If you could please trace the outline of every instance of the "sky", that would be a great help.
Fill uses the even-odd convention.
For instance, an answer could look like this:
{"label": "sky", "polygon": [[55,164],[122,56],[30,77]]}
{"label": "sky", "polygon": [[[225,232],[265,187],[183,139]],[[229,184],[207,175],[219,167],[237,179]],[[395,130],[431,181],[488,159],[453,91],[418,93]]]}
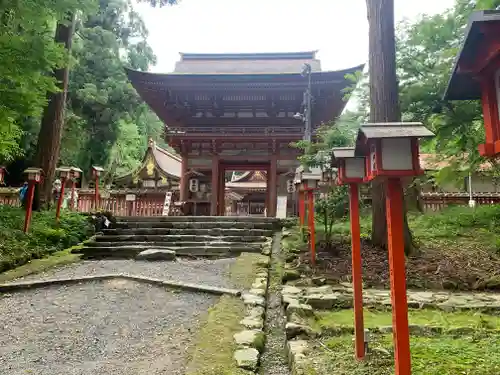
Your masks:
{"label": "sky", "polygon": [[[150,69],[154,72],[162,73],[173,71],[175,62],[179,60],[179,52],[214,53],[267,52],[289,52],[319,50],[317,56],[321,61],[323,70],[337,70],[352,67],[366,62],[368,46],[368,29],[365,0],[191,0],[181,0],[179,5],[160,8],[153,8],[144,3],[138,4],[134,7],[143,17],[149,30],[148,41],[157,57],[158,64]],[[405,18],[414,19],[423,13],[432,14],[440,12],[452,6],[455,0],[395,0],[395,10],[396,22]]]}

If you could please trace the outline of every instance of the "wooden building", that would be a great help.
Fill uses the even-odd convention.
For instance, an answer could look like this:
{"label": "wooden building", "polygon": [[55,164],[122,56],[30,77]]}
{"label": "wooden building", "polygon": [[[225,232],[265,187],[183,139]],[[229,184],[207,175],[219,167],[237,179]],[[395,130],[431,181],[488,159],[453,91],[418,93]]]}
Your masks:
{"label": "wooden building", "polygon": [[127,174],[116,179],[113,184],[116,188],[140,188],[164,190],[178,190],[181,177],[181,169],[182,159],[177,155],[157,145],[153,139],[149,139],[148,146],[142,161],[139,167]]}
{"label": "wooden building", "polygon": [[[166,134],[169,143],[182,157],[181,167],[180,200],[192,204],[209,205],[207,212],[211,215],[224,215],[227,211],[225,207],[225,171],[264,171],[266,178],[265,207],[267,215],[272,217],[276,215],[277,196],[280,189],[286,189],[279,175],[297,167],[298,150],[288,146],[304,137],[304,122],[293,115],[304,112],[304,93],[308,84],[308,78],[301,75],[304,63],[311,65],[312,111],[312,124],[314,130],[323,122],[331,121],[340,115],[345,105],[343,90],[350,85],[345,75],[361,70],[362,66],[339,71],[321,71],[321,65],[314,51],[291,53],[218,54],[183,53],[172,74],[158,74],[127,70],[128,77],[139,94],[166,125]],[[202,202],[195,197],[189,197],[189,171],[195,171],[205,176],[207,193]]]}

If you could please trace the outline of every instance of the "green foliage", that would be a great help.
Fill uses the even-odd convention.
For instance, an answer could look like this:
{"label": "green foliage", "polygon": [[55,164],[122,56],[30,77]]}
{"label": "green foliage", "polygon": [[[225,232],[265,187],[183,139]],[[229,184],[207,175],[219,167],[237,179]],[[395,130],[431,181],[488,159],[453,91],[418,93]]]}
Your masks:
{"label": "green foliage", "polygon": [[56,225],[54,211],[34,212],[30,231],[27,235],[22,231],[23,227],[25,214],[24,210],[8,206],[0,205],[0,272],[23,264],[33,259],[37,259],[52,253],[75,245],[86,239],[92,234],[93,228],[87,217],[77,213],[65,212],[61,215],[60,225]]}
{"label": "green foliage", "polygon": [[348,187],[345,185],[331,186],[326,193],[315,200],[315,210],[318,215],[317,221],[323,225],[325,235],[325,239],[327,242],[331,241],[333,225],[336,219],[341,219],[347,215],[349,206],[349,202]]}

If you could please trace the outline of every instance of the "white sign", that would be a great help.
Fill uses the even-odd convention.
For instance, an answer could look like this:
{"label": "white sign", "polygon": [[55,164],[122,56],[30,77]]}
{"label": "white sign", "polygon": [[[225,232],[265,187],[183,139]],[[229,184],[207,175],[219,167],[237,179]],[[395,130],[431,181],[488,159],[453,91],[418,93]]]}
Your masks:
{"label": "white sign", "polygon": [[169,216],[170,209],[172,197],[172,192],[166,192],[165,197],[165,199],[163,209],[162,216]]}
{"label": "white sign", "polygon": [[277,204],[276,217],[279,218],[286,218],[287,214],[287,196],[278,196],[277,199]]}
{"label": "white sign", "polygon": [[136,195],[134,194],[126,194],[126,198],[125,196],[127,202],[134,202],[136,199]]}

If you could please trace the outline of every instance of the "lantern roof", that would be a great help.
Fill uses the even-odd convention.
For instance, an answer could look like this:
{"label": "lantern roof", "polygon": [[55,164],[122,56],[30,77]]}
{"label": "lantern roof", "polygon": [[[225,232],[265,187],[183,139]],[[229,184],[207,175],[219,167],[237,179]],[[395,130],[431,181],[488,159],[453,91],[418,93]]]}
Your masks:
{"label": "lantern roof", "polygon": [[103,172],[104,170],[105,169],[99,166],[92,166],[92,168],[96,171]]}
{"label": "lantern roof", "polygon": [[332,149],[332,154],[335,159],[355,158],[355,147],[338,147]]}
{"label": "lantern roof", "polygon": [[75,172],[83,173],[83,172],[80,168],[76,167],[71,167],[71,169],[70,167],[71,171],[77,171]]}
{"label": "lantern roof", "polygon": [[435,135],[420,122],[388,122],[386,123],[368,123],[361,126],[358,133],[358,140],[361,134],[367,139],[395,138],[408,137],[420,138],[425,137],[431,137]]}
{"label": "lantern roof", "polygon": [[[500,25],[500,10],[485,10],[475,12],[471,14],[465,33],[465,37],[460,51],[456,58],[451,77],[444,95],[444,99],[449,100],[475,100],[481,98],[481,91],[480,82],[475,79],[477,73],[471,70],[466,70],[460,69],[460,65],[473,63],[477,58],[483,43],[486,39],[484,26],[489,26],[495,24]],[[479,61],[479,63],[486,63],[486,61]]]}
{"label": "lantern roof", "polygon": [[23,173],[27,174],[30,173],[39,173],[43,174],[43,170],[40,168],[32,167],[28,167],[30,168],[25,169]]}

